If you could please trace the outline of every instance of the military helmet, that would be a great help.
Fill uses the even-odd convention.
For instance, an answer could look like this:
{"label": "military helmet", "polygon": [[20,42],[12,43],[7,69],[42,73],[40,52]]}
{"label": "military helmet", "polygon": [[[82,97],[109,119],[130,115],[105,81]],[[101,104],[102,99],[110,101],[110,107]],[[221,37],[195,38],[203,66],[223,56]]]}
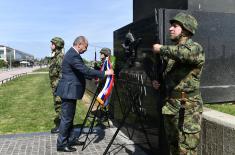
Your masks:
{"label": "military helmet", "polygon": [[170,21],[171,24],[175,22],[179,22],[183,28],[187,30],[193,34],[194,35],[198,25],[197,20],[191,15],[187,14],[180,12],[182,13],[178,13],[175,17],[173,17]]}
{"label": "military helmet", "polygon": [[64,46],[64,40],[62,38],[58,37],[53,37],[55,38],[52,38],[51,42],[54,43],[57,48],[63,48]]}
{"label": "military helmet", "polygon": [[100,53],[105,55],[106,56],[110,56],[111,54],[111,50],[108,48],[102,48],[100,52]]}

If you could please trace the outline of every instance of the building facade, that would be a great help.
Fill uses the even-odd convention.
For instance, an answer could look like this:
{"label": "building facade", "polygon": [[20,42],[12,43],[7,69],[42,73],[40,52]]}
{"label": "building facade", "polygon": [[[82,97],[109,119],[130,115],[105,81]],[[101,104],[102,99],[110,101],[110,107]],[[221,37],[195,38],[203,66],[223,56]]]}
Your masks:
{"label": "building facade", "polygon": [[33,61],[34,57],[33,55],[20,51],[16,49],[13,49],[13,48],[2,45],[0,45],[0,60],[3,60],[7,62],[15,61],[19,61],[18,62],[25,60],[23,61]]}

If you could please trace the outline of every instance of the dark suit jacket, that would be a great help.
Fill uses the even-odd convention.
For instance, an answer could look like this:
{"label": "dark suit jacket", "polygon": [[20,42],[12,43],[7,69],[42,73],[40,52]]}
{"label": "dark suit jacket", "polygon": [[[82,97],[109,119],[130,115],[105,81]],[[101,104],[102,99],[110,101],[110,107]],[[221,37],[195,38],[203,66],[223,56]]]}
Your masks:
{"label": "dark suit jacket", "polygon": [[58,96],[65,99],[80,99],[83,97],[85,89],[86,83],[85,77],[95,77],[104,78],[104,72],[101,72],[90,68],[85,65],[80,55],[76,51],[72,46],[67,52],[64,57],[62,64],[62,76],[57,87],[56,94]]}

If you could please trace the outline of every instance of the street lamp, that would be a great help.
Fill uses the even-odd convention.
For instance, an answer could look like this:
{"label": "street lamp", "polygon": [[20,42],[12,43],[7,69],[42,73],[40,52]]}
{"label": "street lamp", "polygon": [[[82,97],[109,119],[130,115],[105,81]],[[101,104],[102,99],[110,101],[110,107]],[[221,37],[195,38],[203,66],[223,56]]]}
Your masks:
{"label": "street lamp", "polygon": [[28,67],[28,61],[27,60],[28,56],[24,56],[26,57],[26,67]]}
{"label": "street lamp", "polygon": [[10,56],[10,71],[12,67],[12,66],[11,53],[11,51],[9,52]]}

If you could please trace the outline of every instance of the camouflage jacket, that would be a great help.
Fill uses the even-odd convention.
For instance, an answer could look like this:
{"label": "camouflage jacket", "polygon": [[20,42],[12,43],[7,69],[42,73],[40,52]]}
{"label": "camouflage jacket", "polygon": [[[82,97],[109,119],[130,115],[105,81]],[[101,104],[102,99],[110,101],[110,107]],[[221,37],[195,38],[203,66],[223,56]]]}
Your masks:
{"label": "camouflage jacket", "polygon": [[[167,65],[164,73],[166,86],[166,90],[167,98],[176,98],[180,98],[180,93],[185,92],[189,96],[188,99],[196,104],[194,107],[198,108],[197,105],[201,105],[199,108],[202,107],[202,99],[199,90],[201,73],[205,62],[205,55],[203,49],[200,44],[192,41],[192,39],[188,39],[185,44],[174,45],[170,45],[162,46],[160,50],[161,55],[167,60]],[[180,101],[176,99],[177,100],[173,100],[173,104],[166,103],[165,107],[163,107],[163,113],[170,114],[174,114],[178,112],[180,105]],[[178,97],[176,95],[174,94],[178,94]],[[192,106],[190,102],[190,106]]]}
{"label": "camouflage jacket", "polygon": [[[116,57],[114,56],[110,56],[110,60],[112,67],[112,69],[115,69]],[[99,70],[100,70],[103,64],[103,62],[101,61],[97,61],[94,67],[94,69]],[[105,70],[106,70],[106,69],[105,68]]]}
{"label": "camouflage jacket", "polygon": [[51,58],[49,68],[49,76],[51,81],[57,81],[61,76],[61,65],[63,58],[64,55],[62,51],[58,51],[58,50],[54,53],[56,54],[52,57]]}

